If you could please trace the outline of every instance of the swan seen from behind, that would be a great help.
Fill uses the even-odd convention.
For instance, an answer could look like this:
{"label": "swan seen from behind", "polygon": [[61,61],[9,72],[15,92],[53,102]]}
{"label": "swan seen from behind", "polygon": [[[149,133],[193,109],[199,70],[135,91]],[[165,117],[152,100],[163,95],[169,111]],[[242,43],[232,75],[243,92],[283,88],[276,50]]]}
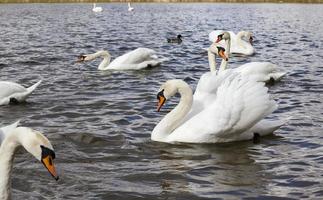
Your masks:
{"label": "swan seen from behind", "polygon": [[116,58],[111,62],[111,56],[108,51],[101,50],[93,54],[83,55],[79,56],[78,61],[76,62],[81,62],[93,60],[99,57],[103,57],[103,59],[99,66],[98,65],[98,70],[138,70],[143,69],[149,67],[154,67],[159,65],[162,63],[163,59],[158,58],[155,51],[151,49],[145,48],[138,48],[136,49]]}
{"label": "swan seen from behind", "polygon": [[269,98],[268,90],[262,82],[257,82],[253,79],[230,70],[227,70],[222,73],[216,75],[212,81],[218,80],[217,86],[209,85],[209,89],[204,87],[199,92],[195,92],[194,97],[191,89],[188,84],[181,80],[169,80],[161,86],[157,95],[158,103],[157,111],[159,111],[166,101],[177,93],[181,95],[180,101],[177,106],[162,119],[154,128],[151,135],[151,139],[155,141],[170,143],[184,142],[185,143],[215,143],[248,140],[252,139],[256,133],[261,136],[266,135],[271,133],[284,124],[280,121],[271,121],[263,119],[277,109],[277,104]]}
{"label": "swan seen from behind", "polygon": [[24,147],[25,150],[31,154],[38,160],[43,163],[44,166],[55,179],[58,180],[58,178],[53,161],[55,157],[54,149],[48,139],[41,133],[35,130],[31,129],[27,127],[18,127],[18,121],[16,123],[0,128],[0,186],[0,200],[6,200],[10,199],[11,187],[11,175],[13,162],[16,149],[20,146]]}
{"label": "swan seen from behind", "polygon": [[29,95],[37,88],[42,81],[41,80],[39,81],[33,85],[27,88],[26,88],[19,84],[12,82],[4,81],[0,81],[0,105],[6,105],[12,103],[14,104],[24,102]]}

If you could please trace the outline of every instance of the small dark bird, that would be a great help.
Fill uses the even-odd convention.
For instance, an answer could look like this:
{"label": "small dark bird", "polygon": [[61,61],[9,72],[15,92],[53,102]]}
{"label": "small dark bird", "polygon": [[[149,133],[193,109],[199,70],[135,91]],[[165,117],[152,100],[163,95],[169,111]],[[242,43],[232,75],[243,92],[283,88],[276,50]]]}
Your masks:
{"label": "small dark bird", "polygon": [[181,40],[182,36],[181,35],[177,35],[177,37],[175,38],[167,38],[167,42],[170,43],[176,43],[180,44],[182,42],[182,38]]}

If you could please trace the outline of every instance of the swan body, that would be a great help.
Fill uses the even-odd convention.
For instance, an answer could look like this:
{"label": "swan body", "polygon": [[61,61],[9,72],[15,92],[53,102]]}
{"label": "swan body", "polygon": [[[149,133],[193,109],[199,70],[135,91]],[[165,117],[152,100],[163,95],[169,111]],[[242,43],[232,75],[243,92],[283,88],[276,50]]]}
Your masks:
{"label": "swan body", "polygon": [[0,105],[6,105],[10,103],[19,103],[25,101],[28,96],[36,89],[41,82],[41,80],[39,81],[33,85],[27,88],[24,87],[19,84],[13,82],[1,81],[0,82]]}
{"label": "swan body", "polygon": [[[236,34],[231,31],[227,31],[230,35],[231,39],[230,43],[231,47],[231,53],[241,54],[246,55],[253,55],[255,52],[254,48],[252,45],[253,38],[251,32],[247,31],[241,31]],[[209,39],[213,44],[216,40],[218,35],[224,32],[225,31],[219,30],[214,30],[216,31],[212,31],[209,35]]]}
{"label": "swan body", "polygon": [[11,174],[14,156],[16,149],[20,146],[22,146],[31,154],[38,160],[42,162],[52,176],[58,181],[58,178],[53,161],[55,154],[52,146],[48,139],[44,135],[39,132],[26,127],[18,127],[18,122],[17,122],[8,126],[0,128],[0,177],[1,175],[0,184],[0,199],[5,200],[10,199],[11,178],[10,177]]}
{"label": "swan body", "polygon": [[102,7],[96,7],[96,3],[93,3],[93,7],[92,11],[95,12],[102,12],[103,11]]}
{"label": "swan body", "polygon": [[130,2],[128,2],[128,11],[131,11],[129,12],[134,11],[134,10],[133,6],[132,8]]}
{"label": "swan body", "polygon": [[78,62],[89,61],[94,59],[98,57],[103,57],[103,61],[100,64],[98,68],[100,70],[110,70],[108,69],[117,70],[138,70],[143,69],[149,67],[154,67],[160,65],[163,60],[158,58],[155,51],[151,49],[145,48],[138,48],[136,49],[116,58],[110,64],[111,56],[108,51],[99,51],[93,54],[83,55],[80,56]]}
{"label": "swan body", "polygon": [[[240,66],[234,69],[235,71],[241,73],[239,74],[251,76],[253,78],[257,81],[262,82],[274,82],[279,80],[287,73],[285,72],[278,70],[278,66],[269,62],[251,62]],[[224,32],[217,36],[218,40],[216,42],[225,40],[225,50],[221,65],[219,69],[219,73],[225,70],[227,67],[229,55],[231,51],[231,36],[229,32]],[[213,43],[209,49],[208,54],[209,63],[211,71],[216,71],[216,68],[215,55],[217,55],[212,48],[212,46],[216,45],[218,43]],[[226,58],[228,59],[223,59]]]}
{"label": "swan body", "polygon": [[[184,142],[185,143],[214,143],[238,141],[253,139],[255,132],[261,136],[266,135],[271,133],[284,124],[280,120],[274,121],[265,120],[264,118],[273,112],[277,108],[277,104],[269,98],[268,90],[262,82],[257,82],[253,79],[234,72],[231,70],[227,70],[222,73],[209,72],[204,76],[202,76],[197,86],[197,90],[193,96],[191,88],[183,80],[170,80],[162,85],[157,96],[159,100],[158,110],[162,107],[165,101],[177,93],[181,95],[179,104],[158,123],[152,132],[151,139],[155,141],[170,143]],[[202,81],[212,82],[216,84],[208,87],[201,86],[208,83]],[[206,76],[213,77],[207,79]]]}
{"label": "swan body", "polygon": [[180,44],[182,42],[182,38],[181,40],[182,36],[179,34],[179,36],[178,34],[176,38],[167,38],[167,42],[170,43],[176,43]]}

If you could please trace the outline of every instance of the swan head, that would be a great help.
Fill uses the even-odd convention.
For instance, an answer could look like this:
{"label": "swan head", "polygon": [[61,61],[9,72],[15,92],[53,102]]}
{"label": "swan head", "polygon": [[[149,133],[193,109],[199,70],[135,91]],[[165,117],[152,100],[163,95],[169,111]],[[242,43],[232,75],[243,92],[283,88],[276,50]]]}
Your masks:
{"label": "swan head", "polygon": [[178,83],[182,80],[169,80],[163,84],[160,88],[157,94],[158,105],[157,106],[157,111],[159,112],[162,106],[165,104],[166,100],[170,98],[175,95],[178,91],[178,85],[181,83]]}
{"label": "swan head", "polygon": [[18,135],[18,140],[24,148],[38,160],[43,163],[43,164],[50,174],[57,180],[59,179],[58,175],[57,175],[53,160],[55,159],[55,153],[53,148],[51,144],[47,138],[41,133],[35,130],[25,127],[19,127],[14,130]]}
{"label": "swan head", "polygon": [[217,39],[215,43],[217,43],[221,41],[222,40],[227,40],[231,39],[230,36],[229,32],[224,32],[220,34],[217,36]]}

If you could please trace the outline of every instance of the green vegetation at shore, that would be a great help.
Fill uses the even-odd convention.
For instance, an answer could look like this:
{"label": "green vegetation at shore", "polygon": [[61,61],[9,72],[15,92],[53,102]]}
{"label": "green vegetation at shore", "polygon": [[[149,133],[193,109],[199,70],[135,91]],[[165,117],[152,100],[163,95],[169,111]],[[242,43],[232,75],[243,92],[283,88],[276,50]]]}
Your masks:
{"label": "green vegetation at shore", "polygon": [[159,3],[175,3],[196,2],[196,3],[200,2],[229,3],[323,3],[323,0],[92,0],[94,1],[88,0],[0,0],[0,4],[3,3],[94,3],[92,2],[101,3],[112,3],[133,2],[142,3],[146,2]]}

